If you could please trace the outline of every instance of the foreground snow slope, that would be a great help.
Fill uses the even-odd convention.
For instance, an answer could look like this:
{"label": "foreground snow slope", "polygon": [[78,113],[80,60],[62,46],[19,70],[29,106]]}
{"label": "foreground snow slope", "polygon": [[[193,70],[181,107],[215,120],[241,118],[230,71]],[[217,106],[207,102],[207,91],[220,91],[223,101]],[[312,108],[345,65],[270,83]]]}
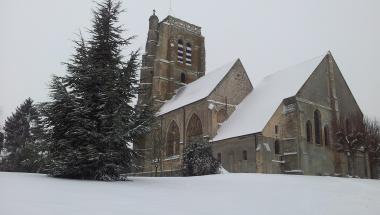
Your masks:
{"label": "foreground snow slope", "polygon": [[71,215],[75,214],[82,215],[110,214],[115,215],[131,215],[178,214],[183,215],[192,214],[197,215],[216,214],[220,215],[251,214],[287,215],[302,214],[316,214],[320,215],[335,214],[380,214],[380,181],[371,180],[306,176],[247,174],[226,174],[200,177],[178,178],[132,178],[134,181],[124,182],[101,182],[58,179],[36,174],[8,173],[0,173],[0,214],[9,215],[17,214],[40,215]]}

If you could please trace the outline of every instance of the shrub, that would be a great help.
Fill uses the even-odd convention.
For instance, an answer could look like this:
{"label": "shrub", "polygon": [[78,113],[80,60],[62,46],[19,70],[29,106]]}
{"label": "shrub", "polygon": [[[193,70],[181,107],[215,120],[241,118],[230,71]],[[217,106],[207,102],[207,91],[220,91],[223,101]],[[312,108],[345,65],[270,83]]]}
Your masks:
{"label": "shrub", "polygon": [[183,155],[183,172],[185,176],[196,176],[214,174],[218,173],[220,165],[219,161],[215,158],[213,156],[211,144],[207,141],[203,139],[199,139],[192,142],[185,147]]}

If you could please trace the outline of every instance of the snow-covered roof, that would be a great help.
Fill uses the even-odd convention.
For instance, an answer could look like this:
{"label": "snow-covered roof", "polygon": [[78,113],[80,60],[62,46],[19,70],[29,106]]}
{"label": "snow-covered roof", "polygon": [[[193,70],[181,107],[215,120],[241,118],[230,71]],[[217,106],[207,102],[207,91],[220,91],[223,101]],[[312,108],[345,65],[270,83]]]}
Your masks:
{"label": "snow-covered roof", "polygon": [[239,104],[233,113],[221,126],[218,130],[217,135],[212,139],[215,141],[261,132],[276,110],[281,103],[283,99],[296,95],[299,89],[301,88],[308,78],[324,58],[324,55],[323,55],[288,68],[267,76],[255,87],[251,93],[247,95],[245,99]]}
{"label": "snow-covered roof", "polygon": [[207,73],[202,77],[193,82],[178,89],[175,95],[160,108],[158,115],[161,115],[182,107],[186,105],[200,100],[206,97],[210,94],[238,60],[236,60],[227,64],[212,71]]}

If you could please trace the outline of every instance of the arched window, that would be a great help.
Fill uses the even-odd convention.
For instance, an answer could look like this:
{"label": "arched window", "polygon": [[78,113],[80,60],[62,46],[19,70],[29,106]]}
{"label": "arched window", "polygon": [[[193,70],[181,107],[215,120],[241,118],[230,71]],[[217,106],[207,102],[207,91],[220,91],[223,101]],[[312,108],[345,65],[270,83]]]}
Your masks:
{"label": "arched window", "polygon": [[186,46],[186,65],[191,66],[192,64],[192,47],[190,43],[187,43]]}
{"label": "arched window", "polygon": [[277,139],[274,143],[275,154],[277,155],[280,154],[280,147],[279,142]]}
{"label": "arched window", "polygon": [[180,38],[178,41],[177,48],[177,62],[179,63],[183,63],[184,61],[184,49],[183,42]]}
{"label": "arched window", "polygon": [[324,140],[325,146],[328,146],[329,144],[329,129],[328,125],[325,125],[324,128]]}
{"label": "arched window", "polygon": [[182,72],[181,75],[181,81],[182,83],[186,83],[186,77],[185,73]]}
{"label": "arched window", "polygon": [[180,137],[179,128],[175,121],[172,121],[168,129],[167,134],[167,138],[166,145],[167,147],[166,154],[168,157],[170,156],[179,154],[179,147]]}
{"label": "arched window", "polygon": [[315,110],[314,113],[314,125],[315,139],[315,143],[317,144],[321,144],[321,115],[319,111],[320,110]]}
{"label": "arched window", "polygon": [[245,150],[244,149],[242,154],[243,160],[247,160],[247,151]]}
{"label": "arched window", "polygon": [[193,114],[190,119],[188,123],[186,131],[187,143],[189,143],[193,141],[203,137],[202,126],[202,124],[200,118],[195,114]]}
{"label": "arched window", "polygon": [[307,143],[312,143],[312,125],[310,121],[308,120],[306,124],[306,137]]}

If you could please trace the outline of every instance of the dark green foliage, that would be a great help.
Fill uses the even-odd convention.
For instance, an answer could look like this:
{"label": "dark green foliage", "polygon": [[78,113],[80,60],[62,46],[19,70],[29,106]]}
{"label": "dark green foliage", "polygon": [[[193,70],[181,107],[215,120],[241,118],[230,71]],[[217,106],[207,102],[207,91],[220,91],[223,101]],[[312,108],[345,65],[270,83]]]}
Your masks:
{"label": "dark green foliage", "polygon": [[4,148],[7,155],[1,162],[1,166],[2,170],[9,171],[36,172],[42,171],[44,167],[46,155],[46,145],[43,136],[44,134],[41,120],[39,112],[36,106],[34,105],[32,100],[28,97],[16,110],[5,122],[4,130],[5,134]]}
{"label": "dark green foliage", "polygon": [[137,110],[132,104],[138,89],[137,80],[137,73],[139,66],[139,51],[132,51],[129,58],[126,62],[121,54],[122,48],[128,45],[133,37],[123,38],[122,34],[124,30],[118,24],[118,17],[121,12],[120,3],[109,0],[99,4],[94,13],[93,25],[90,31],[90,38],[87,42],[81,37],[76,43],[75,53],[70,61],[66,63],[68,75],[64,77],[54,77],[51,86],[51,95],[52,101],[47,106],[48,125],[52,128],[50,135],[51,140],[49,173],[54,176],[61,177],[106,180],[120,180],[120,173],[128,170],[132,166],[132,162],[136,154],[128,145],[139,136],[149,131],[149,117],[144,110]]}
{"label": "dark green foliage", "polygon": [[4,138],[4,134],[0,131],[0,149],[4,148],[3,147]]}
{"label": "dark green foliage", "polygon": [[183,172],[185,176],[196,176],[214,174],[218,173],[220,165],[219,161],[213,157],[211,144],[207,141],[203,139],[198,139],[189,144],[185,146],[183,157]]}

